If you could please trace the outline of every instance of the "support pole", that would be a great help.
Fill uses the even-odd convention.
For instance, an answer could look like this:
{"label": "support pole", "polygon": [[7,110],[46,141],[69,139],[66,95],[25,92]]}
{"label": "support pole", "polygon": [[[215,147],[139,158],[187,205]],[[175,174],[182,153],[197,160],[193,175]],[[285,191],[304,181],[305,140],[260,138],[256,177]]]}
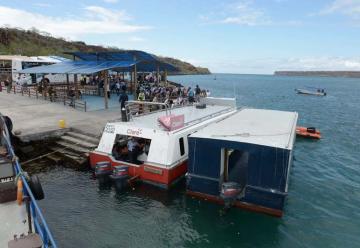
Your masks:
{"label": "support pole", "polygon": [[67,96],[69,93],[70,88],[69,81],[69,74],[66,74],[66,78],[67,90]]}
{"label": "support pole", "polygon": [[134,68],[134,77],[135,87],[134,94],[134,98],[137,99],[137,97],[138,97],[136,93],[137,85],[137,67],[135,63]]}
{"label": "support pole", "polygon": [[164,73],[164,78],[166,85],[167,86],[168,86],[167,75],[167,70],[165,70]]}
{"label": "support pole", "polygon": [[78,91],[78,82],[77,78],[78,80],[77,75],[78,74],[74,74],[74,85],[75,95],[75,99],[78,99],[79,96]]}
{"label": "support pole", "polygon": [[102,73],[104,76],[104,97],[105,109],[108,109],[108,97],[107,93],[108,85],[109,81],[108,83],[108,71],[106,70]]}

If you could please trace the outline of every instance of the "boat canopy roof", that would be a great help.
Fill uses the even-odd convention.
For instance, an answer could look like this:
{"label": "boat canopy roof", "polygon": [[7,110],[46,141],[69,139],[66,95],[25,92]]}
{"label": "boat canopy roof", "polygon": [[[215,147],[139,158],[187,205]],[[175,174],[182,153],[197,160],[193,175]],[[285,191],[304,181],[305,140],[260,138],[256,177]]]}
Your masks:
{"label": "boat canopy roof", "polygon": [[[229,106],[213,105],[209,105],[204,109],[199,109],[194,106],[187,106],[171,109],[171,114],[178,115],[184,115],[184,120],[185,124],[184,128],[192,124],[194,124],[219,115],[226,112],[234,110],[234,107]],[[149,114],[137,116],[133,116],[132,120],[128,122],[124,122],[112,123],[113,124],[117,124],[134,128],[144,128],[151,129],[159,131],[165,131],[164,127],[159,125],[158,118],[167,114],[165,111],[157,111]],[[176,130],[172,132],[176,132]]]}
{"label": "boat canopy roof", "polygon": [[158,58],[151,54],[140,51],[132,50],[130,51],[108,52],[96,52],[92,53],[78,52],[68,52],[65,54],[73,55],[75,61],[67,61],[53,65],[33,67],[20,71],[20,73],[39,74],[91,74],[106,70],[123,71],[129,71],[136,65],[137,72],[152,72],[158,69],[164,71],[171,71],[169,72],[177,71],[177,68],[170,64],[160,61]]}
{"label": "boat canopy roof", "polygon": [[192,138],[198,138],[222,140],[246,143],[254,144],[292,150],[296,134],[296,126],[298,115],[296,112],[290,112],[270,110],[243,108],[236,113],[221,121],[212,124],[189,136]]}

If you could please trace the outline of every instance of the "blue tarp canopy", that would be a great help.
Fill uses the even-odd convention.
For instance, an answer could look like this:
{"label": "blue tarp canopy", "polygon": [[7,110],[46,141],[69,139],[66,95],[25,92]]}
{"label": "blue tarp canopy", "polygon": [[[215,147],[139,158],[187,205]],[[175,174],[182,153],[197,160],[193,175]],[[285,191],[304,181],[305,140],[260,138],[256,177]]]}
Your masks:
{"label": "blue tarp canopy", "polygon": [[20,73],[37,74],[91,74],[106,70],[123,71],[131,71],[136,63],[138,73],[139,72],[150,72],[157,71],[158,67],[162,71],[178,71],[173,65],[159,61],[155,56],[141,51],[124,51],[122,52],[111,52],[89,53],[78,52],[66,53],[72,55],[79,60],[63,62],[50,65],[34,67],[26,69],[20,71]]}

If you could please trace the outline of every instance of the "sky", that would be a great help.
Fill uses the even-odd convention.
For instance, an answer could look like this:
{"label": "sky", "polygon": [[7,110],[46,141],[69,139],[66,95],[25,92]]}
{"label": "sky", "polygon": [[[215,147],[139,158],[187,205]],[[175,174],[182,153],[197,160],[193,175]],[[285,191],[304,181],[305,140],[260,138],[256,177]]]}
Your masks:
{"label": "sky", "polygon": [[28,29],[34,28],[52,35],[70,40],[80,40],[90,44],[119,47],[117,48],[143,50],[158,55],[178,58],[198,66],[208,67],[213,72],[261,74],[271,74],[276,70],[360,70],[360,0],[210,0],[95,0],[66,0],[62,1],[38,0],[0,0],[0,26]]}

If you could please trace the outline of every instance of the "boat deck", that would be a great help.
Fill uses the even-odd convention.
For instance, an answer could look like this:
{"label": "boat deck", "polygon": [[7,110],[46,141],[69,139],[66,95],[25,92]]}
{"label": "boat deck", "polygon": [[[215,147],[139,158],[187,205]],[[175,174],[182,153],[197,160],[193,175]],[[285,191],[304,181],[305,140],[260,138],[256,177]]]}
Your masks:
{"label": "boat deck", "polygon": [[25,205],[23,203],[20,207],[15,200],[14,202],[0,203],[0,219],[1,223],[0,228],[0,247],[8,247],[8,242],[13,239],[14,239],[14,235],[21,236],[19,235],[23,234],[27,235],[28,231],[28,227],[26,209]]}

